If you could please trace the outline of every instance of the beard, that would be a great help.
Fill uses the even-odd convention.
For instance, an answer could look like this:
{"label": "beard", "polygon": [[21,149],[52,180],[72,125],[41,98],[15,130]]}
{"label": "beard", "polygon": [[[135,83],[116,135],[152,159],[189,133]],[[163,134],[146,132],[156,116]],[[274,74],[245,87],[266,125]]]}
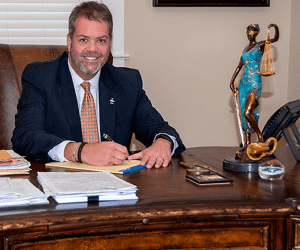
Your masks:
{"label": "beard", "polygon": [[[108,59],[109,55],[108,53],[108,55],[103,62],[99,61],[94,69],[95,70],[88,70],[85,66],[83,62],[79,59],[77,59],[73,53],[72,44],[71,45],[70,52],[70,56],[72,61],[77,67],[79,70],[86,74],[93,75],[94,75],[104,66]],[[99,57],[103,56],[103,55],[96,52],[92,52],[88,53],[82,54],[82,56],[87,57]]]}

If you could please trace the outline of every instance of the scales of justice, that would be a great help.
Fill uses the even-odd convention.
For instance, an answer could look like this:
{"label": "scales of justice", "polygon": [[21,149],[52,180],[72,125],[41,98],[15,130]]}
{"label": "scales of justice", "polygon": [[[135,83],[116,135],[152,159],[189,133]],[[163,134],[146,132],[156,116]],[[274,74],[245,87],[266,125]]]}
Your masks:
{"label": "scales of justice", "polygon": [[[272,76],[275,72],[273,58],[271,52],[271,44],[277,41],[279,37],[279,31],[276,24],[269,24],[267,28],[267,36],[266,40],[260,41],[256,41],[256,38],[259,33],[260,29],[258,24],[250,24],[247,28],[247,36],[249,43],[243,51],[243,52],[238,65],[232,77],[230,84],[230,88],[234,97],[241,142],[240,149],[232,156],[226,157],[223,162],[224,169],[246,172],[258,172],[258,168],[261,163],[266,162],[273,159],[272,155],[277,148],[277,139],[273,137],[270,137],[264,140],[261,130],[259,129],[258,122],[259,115],[257,110],[258,102],[261,94],[262,84],[262,76]],[[244,68],[244,72],[238,87],[235,84],[235,80],[242,68]],[[251,134],[257,134],[257,142],[251,142]],[[273,28],[275,33],[273,38],[270,39],[269,34],[270,28]]]}

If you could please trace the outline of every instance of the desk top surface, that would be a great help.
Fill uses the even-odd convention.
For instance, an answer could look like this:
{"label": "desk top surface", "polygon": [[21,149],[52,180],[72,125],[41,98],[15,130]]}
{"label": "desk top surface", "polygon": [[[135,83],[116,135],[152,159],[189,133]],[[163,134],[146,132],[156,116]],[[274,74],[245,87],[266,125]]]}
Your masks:
{"label": "desk top surface", "polygon": [[[0,230],[11,228],[21,227],[20,220],[25,224],[36,223],[34,224],[57,223],[62,220],[74,220],[74,216],[79,220],[83,218],[107,220],[119,218],[156,217],[162,215],[175,216],[185,214],[186,216],[217,215],[228,216],[238,214],[264,214],[268,213],[279,214],[288,214],[296,210],[295,202],[300,196],[300,164],[295,161],[288,147],[282,146],[277,149],[274,156],[285,165],[285,175],[281,181],[270,181],[262,180],[257,173],[246,173],[223,170],[223,158],[235,154],[237,148],[231,147],[208,147],[188,148],[181,156],[173,157],[171,164],[166,168],[154,169],[145,169],[123,176],[117,175],[121,178],[139,187],[136,195],[140,198],[135,204],[128,202],[112,202],[65,204],[56,204],[54,200],[50,199],[50,205],[3,209],[0,213]],[[185,179],[186,169],[178,164],[182,161],[192,165],[196,162],[210,166],[221,174],[234,180],[231,185],[199,186]],[[39,186],[36,177],[38,171],[71,171],[56,168],[45,168],[45,164],[32,163],[32,169],[29,176],[16,176],[12,178],[28,178],[34,185]],[[6,224],[9,218],[11,225]],[[37,223],[37,218],[41,218]]]}

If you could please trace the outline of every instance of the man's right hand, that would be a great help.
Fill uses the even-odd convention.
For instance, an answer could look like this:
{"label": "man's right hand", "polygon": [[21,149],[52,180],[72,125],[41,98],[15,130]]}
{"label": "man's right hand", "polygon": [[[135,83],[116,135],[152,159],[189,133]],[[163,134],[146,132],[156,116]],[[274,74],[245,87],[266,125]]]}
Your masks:
{"label": "man's right hand", "polygon": [[[117,143],[109,141],[102,141],[104,142],[93,143],[89,143],[84,146],[81,153],[81,158],[82,162],[92,165],[104,166],[119,165],[126,159],[129,155],[128,151],[126,147]],[[65,156],[68,160],[72,160],[72,154],[74,147],[76,143],[72,142],[68,143],[65,149]],[[77,151],[76,154],[77,157]]]}

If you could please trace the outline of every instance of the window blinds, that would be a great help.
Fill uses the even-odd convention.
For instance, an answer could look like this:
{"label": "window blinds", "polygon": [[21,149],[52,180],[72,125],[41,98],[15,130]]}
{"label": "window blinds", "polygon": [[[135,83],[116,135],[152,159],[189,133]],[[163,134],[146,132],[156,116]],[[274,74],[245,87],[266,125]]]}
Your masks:
{"label": "window blinds", "polygon": [[68,18],[71,11],[81,0],[1,0],[0,5],[0,43],[17,44],[37,44],[60,45],[66,45],[66,36],[68,32]]}
{"label": "window blinds", "polygon": [[[66,45],[68,29],[68,20],[70,13],[75,6],[85,0],[0,0],[0,43],[13,44],[32,44],[37,45],[41,44],[52,45]],[[124,55],[124,0],[96,0],[100,3],[106,4],[110,9],[113,15],[114,27],[112,52],[114,56],[114,65],[119,66],[124,66],[124,60],[129,58],[129,55]]]}

